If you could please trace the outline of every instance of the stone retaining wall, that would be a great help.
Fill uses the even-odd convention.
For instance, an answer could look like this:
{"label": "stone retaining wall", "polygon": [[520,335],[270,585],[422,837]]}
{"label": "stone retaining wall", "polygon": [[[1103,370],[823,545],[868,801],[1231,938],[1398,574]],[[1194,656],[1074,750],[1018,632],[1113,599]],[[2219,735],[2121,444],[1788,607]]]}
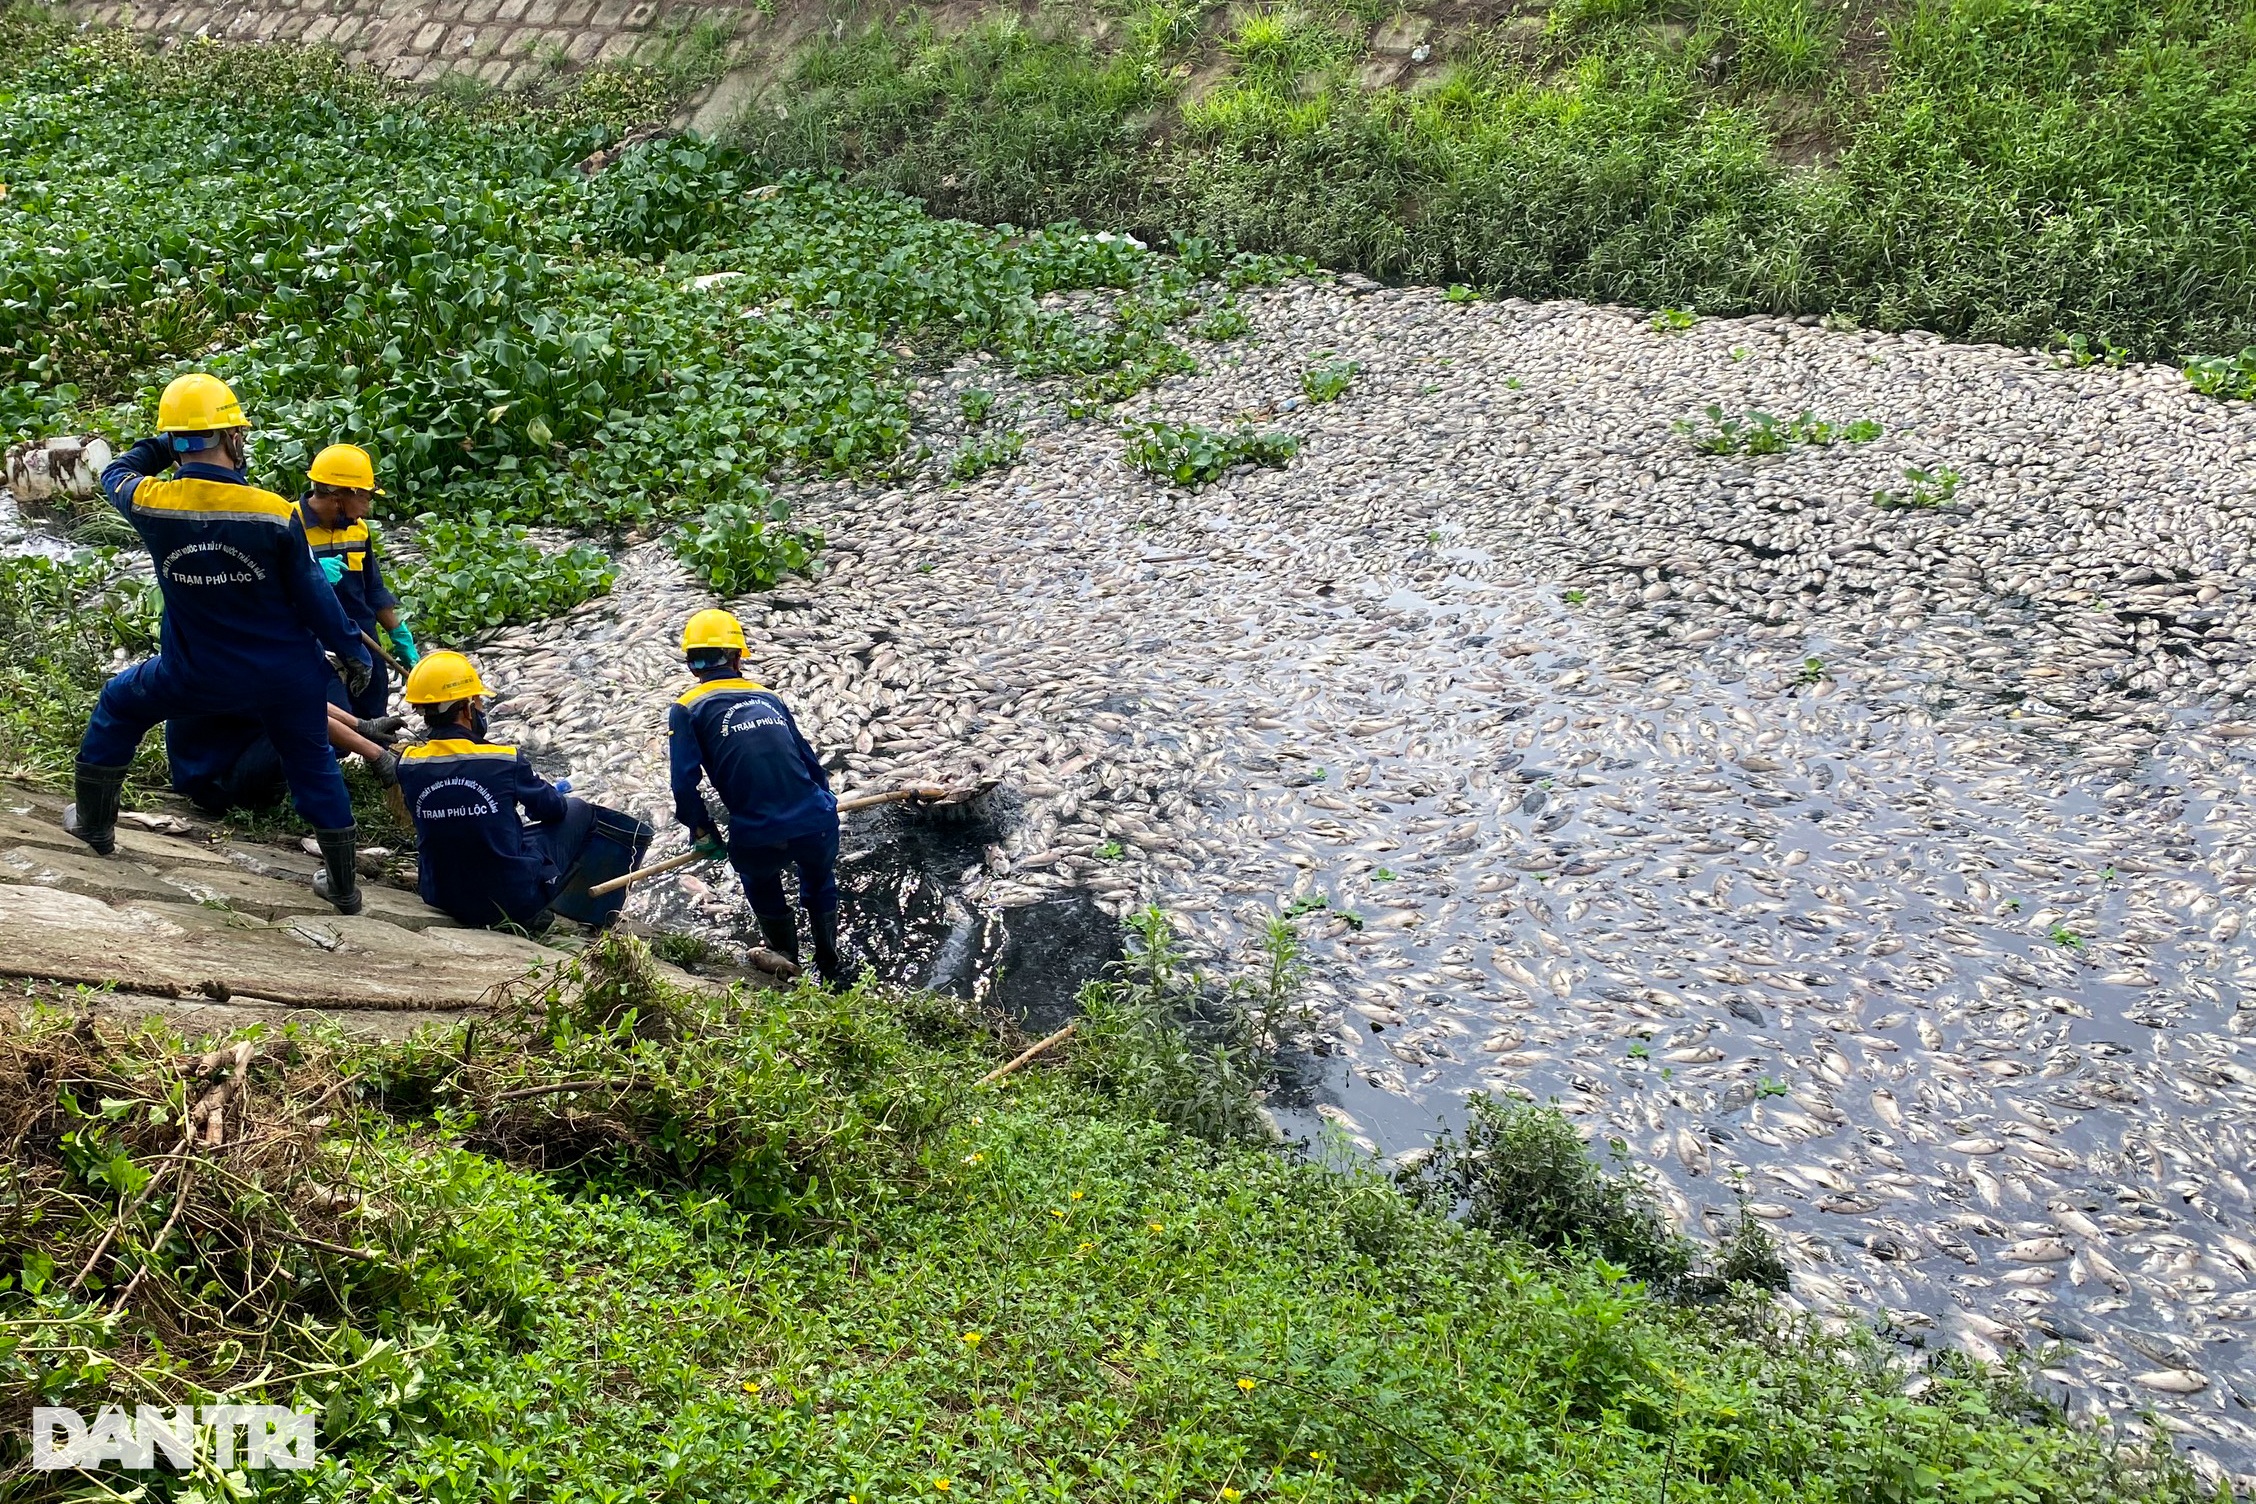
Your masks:
{"label": "stone retaining wall", "polygon": [[334,47],[352,61],[372,63],[399,80],[428,84],[458,73],[496,87],[522,89],[589,64],[629,60],[662,65],[692,55],[737,63],[745,35],[759,27],[767,14],[748,0],[363,0],[171,0],[140,4],[117,0],[69,0],[62,9],[83,24],[132,27],[170,44],[200,36],[235,41],[296,42]]}

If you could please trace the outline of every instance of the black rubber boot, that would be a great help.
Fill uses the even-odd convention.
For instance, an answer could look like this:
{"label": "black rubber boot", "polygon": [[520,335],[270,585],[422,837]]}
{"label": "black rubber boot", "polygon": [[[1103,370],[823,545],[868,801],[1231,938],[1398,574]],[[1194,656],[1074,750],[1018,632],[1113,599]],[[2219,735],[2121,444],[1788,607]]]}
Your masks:
{"label": "black rubber boot", "polygon": [[63,817],[64,829],[90,846],[97,854],[107,856],[115,850],[115,825],[128,766],[103,766],[78,761],[75,770],[74,802],[66,806]]}
{"label": "black rubber boot", "polygon": [[810,912],[809,922],[815,966],[826,985],[836,993],[847,990],[860,980],[863,973],[862,963],[857,958],[840,952],[837,937],[838,911],[819,914]]}
{"label": "black rubber boot", "polygon": [[357,872],[356,827],[350,826],[337,830],[316,830],[315,835],[324,863],[324,870],[316,875],[314,885],[317,894],[328,901],[342,914],[355,915],[362,911],[364,901],[359,890]]}
{"label": "black rubber boot", "polygon": [[768,948],[795,965],[799,964],[800,955],[795,918],[787,912],[781,915],[756,914],[755,917]]}

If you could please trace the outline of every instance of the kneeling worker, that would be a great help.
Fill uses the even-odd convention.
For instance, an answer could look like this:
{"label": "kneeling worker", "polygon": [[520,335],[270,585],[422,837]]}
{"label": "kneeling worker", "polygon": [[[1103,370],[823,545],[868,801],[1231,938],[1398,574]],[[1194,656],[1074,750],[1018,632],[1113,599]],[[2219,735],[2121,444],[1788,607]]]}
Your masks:
{"label": "kneeling worker", "polygon": [[456,652],[427,653],[408,677],[404,698],[424,716],[429,739],[402,751],[397,775],[418,839],[419,891],[423,899],[466,926],[491,928],[510,923],[538,934],[555,915],[603,928],[615,920],[626,898],[623,890],[597,900],[585,889],[638,867],[654,832],[641,820],[567,795],[568,786],[550,785],[515,746],[487,744],[483,699],[489,693],[469,659]]}
{"label": "kneeling worker", "polygon": [[[287,789],[280,753],[258,719],[225,713],[175,716],[163,725],[171,786],[206,813],[220,816],[234,810],[260,810],[279,803]],[[396,787],[398,758],[389,748],[402,722],[396,716],[364,721],[331,703],[327,707],[329,742],[335,754],[359,756],[385,786]]]}
{"label": "kneeling worker", "polygon": [[[816,969],[834,989],[852,985],[861,968],[839,953],[837,938],[839,892],[834,871],[840,843],[837,807],[822,766],[778,695],[740,676],[745,640],[740,623],[724,610],[696,612],[687,622],[681,644],[698,683],[669,710],[671,779],[677,819],[691,831],[697,851],[716,858],[725,852],[744,884],[755,917],[770,948],[797,962],[797,926],[782,884],[782,869],[794,865],[808,917]],[[700,793],[700,777],[709,778],[729,814],[725,846]]]}

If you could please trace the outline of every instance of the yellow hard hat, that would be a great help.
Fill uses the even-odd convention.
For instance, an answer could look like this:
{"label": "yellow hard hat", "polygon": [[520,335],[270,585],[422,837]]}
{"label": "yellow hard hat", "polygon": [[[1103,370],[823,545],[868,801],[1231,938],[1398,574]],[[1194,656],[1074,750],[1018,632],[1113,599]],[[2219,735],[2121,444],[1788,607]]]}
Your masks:
{"label": "yellow hard hat", "polygon": [[705,649],[731,650],[741,653],[745,651],[746,641],[742,626],[734,616],[720,609],[706,609],[693,614],[685,625],[681,645],[684,652]]}
{"label": "yellow hard hat", "polygon": [[308,472],[310,481],[330,486],[369,491],[379,495],[385,494],[375,487],[375,478],[372,459],[367,451],[356,445],[339,443],[327,446],[315,458]]}
{"label": "yellow hard hat", "polygon": [[444,650],[425,654],[409,674],[403,696],[409,705],[444,704],[490,693],[470,660],[460,653]]}
{"label": "yellow hard hat", "polygon": [[203,372],[176,377],[161,394],[156,424],[160,433],[201,433],[249,427],[248,422],[234,393],[224,381]]}

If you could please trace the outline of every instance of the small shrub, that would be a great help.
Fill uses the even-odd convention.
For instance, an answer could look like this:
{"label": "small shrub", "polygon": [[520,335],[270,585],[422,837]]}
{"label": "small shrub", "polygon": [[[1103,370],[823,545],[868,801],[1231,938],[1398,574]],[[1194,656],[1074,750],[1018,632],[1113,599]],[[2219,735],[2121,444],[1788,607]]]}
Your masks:
{"label": "small shrub", "polygon": [[1137,469],[1188,488],[1211,483],[1240,462],[1281,468],[1299,449],[1299,439],[1281,432],[1258,432],[1247,426],[1228,433],[1188,424],[1179,425],[1154,420],[1127,430],[1127,458]]}
{"label": "small shrub", "polygon": [[1014,429],[975,440],[956,452],[950,460],[947,469],[950,479],[959,482],[967,482],[993,470],[1007,468],[1016,464],[1023,450],[1025,436]]}
{"label": "small shrub", "polygon": [[2184,375],[2196,392],[2224,400],[2256,400],[2256,344],[2231,357],[2213,357],[2193,361],[2184,368]]}
{"label": "small shrub", "polygon": [[1268,937],[1268,966],[1259,982],[1233,989],[1229,998],[1209,998],[1198,974],[1186,972],[1168,920],[1157,908],[1148,908],[1129,919],[1130,949],[1117,978],[1083,988],[1073,1069],[1078,1080],[1147,1116],[1213,1144],[1259,1140],[1266,1132],[1253,1095],[1275,1069],[1275,1051],[1293,1014],[1302,973],[1296,936]]}
{"label": "small shrub", "polygon": [[1625,1173],[1610,1173],[1591,1158],[1570,1122],[1556,1110],[1475,1095],[1469,1099],[1470,1115],[1462,1131],[1439,1137],[1430,1156],[1401,1177],[1405,1188],[1424,1205],[1455,1213],[1467,1224],[1547,1250],[1597,1254],[1659,1289],[1673,1291],[1694,1267],[1694,1247],[1670,1228],[1645,1189]]}
{"label": "small shrub", "polygon": [[1330,361],[1309,368],[1302,373],[1301,384],[1304,395],[1313,403],[1329,403],[1339,398],[1348,390],[1359,370],[1355,363],[1346,361]]}
{"label": "small shrub", "polygon": [[617,570],[608,557],[597,548],[581,543],[556,553],[543,552],[529,541],[525,529],[496,523],[491,514],[481,511],[466,519],[443,520],[427,515],[418,521],[423,561],[401,571],[401,593],[418,628],[435,641],[456,641],[495,627],[551,617],[609,590]]}
{"label": "small shrub", "polygon": [[789,511],[780,500],[770,498],[763,511],[743,502],[718,503],[707,508],[699,521],[682,526],[672,537],[672,549],[678,558],[721,597],[732,597],[771,587],[786,572],[806,570],[820,546],[819,535],[784,526]]}
{"label": "small shrub", "polygon": [[1874,505],[1882,509],[1930,509],[1942,507],[1951,501],[1962,479],[1958,473],[1946,467],[1926,468],[1908,467],[1902,473],[1909,486],[1903,490],[1881,490],[1874,494]]}
{"label": "small shrub", "polygon": [[1651,321],[1650,327],[1656,332],[1666,334],[1686,333],[1698,323],[1698,317],[1691,309],[1663,308]]}
{"label": "small shrub", "polygon": [[962,393],[959,399],[959,410],[966,426],[977,427],[983,424],[996,404],[997,398],[994,392],[980,388],[973,388]]}

